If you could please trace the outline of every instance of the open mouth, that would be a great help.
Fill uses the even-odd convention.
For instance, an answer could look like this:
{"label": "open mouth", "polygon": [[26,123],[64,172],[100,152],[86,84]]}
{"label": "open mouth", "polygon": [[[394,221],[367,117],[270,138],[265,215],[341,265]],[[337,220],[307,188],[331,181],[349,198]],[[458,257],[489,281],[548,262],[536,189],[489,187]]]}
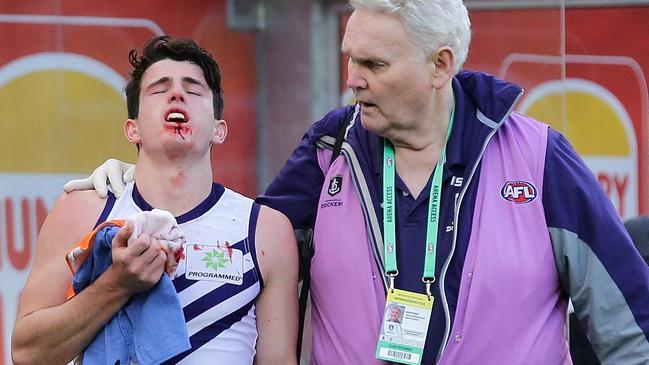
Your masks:
{"label": "open mouth", "polygon": [[177,134],[184,140],[187,135],[191,134],[191,129],[186,123],[190,122],[188,116],[184,110],[172,109],[167,112],[165,119],[165,122],[170,123],[168,127],[172,128],[176,134]]}
{"label": "open mouth", "polygon": [[174,123],[184,123],[188,121],[188,119],[184,112],[173,111],[168,113],[165,119],[167,122]]}

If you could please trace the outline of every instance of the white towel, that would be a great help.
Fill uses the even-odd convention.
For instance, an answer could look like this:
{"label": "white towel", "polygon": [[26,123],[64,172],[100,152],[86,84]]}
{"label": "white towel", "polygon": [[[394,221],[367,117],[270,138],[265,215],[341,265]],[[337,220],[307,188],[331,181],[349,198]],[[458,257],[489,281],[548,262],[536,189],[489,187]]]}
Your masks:
{"label": "white towel", "polygon": [[144,233],[151,237],[159,240],[162,248],[165,252],[167,256],[165,271],[172,279],[179,261],[184,257],[183,249],[183,245],[187,240],[177,223],[175,218],[170,212],[159,209],[154,209],[150,211],[137,212],[125,220],[134,226],[133,232],[127,243],[127,245]]}

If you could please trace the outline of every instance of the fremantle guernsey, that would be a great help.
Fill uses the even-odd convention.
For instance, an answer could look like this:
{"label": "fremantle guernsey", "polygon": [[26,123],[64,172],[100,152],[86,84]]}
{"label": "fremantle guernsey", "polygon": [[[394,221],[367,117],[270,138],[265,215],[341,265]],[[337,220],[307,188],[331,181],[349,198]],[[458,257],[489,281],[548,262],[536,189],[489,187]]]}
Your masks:
{"label": "fremantle guernsey", "polygon": [[[215,183],[209,196],[192,210],[176,218],[179,225],[187,239],[184,249],[185,256],[179,263],[173,282],[183,311],[191,345],[191,349],[169,360],[165,364],[211,364],[250,365],[253,361],[257,336],[255,301],[263,284],[256,257],[254,235],[260,206],[250,199]],[[129,183],[121,197],[117,199],[111,194],[99,220],[98,224],[107,220],[125,218],[139,211],[147,211],[153,209],[139,194],[134,183]]]}

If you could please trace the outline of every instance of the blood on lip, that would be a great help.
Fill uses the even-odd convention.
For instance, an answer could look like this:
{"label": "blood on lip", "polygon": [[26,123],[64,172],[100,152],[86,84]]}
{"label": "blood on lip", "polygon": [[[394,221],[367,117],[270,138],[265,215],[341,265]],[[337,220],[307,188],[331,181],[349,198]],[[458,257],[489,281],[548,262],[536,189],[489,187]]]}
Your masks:
{"label": "blood on lip", "polygon": [[190,128],[179,123],[174,127],[174,129],[176,134],[177,134],[183,139],[185,139],[185,135],[189,135],[191,134],[191,130]]}

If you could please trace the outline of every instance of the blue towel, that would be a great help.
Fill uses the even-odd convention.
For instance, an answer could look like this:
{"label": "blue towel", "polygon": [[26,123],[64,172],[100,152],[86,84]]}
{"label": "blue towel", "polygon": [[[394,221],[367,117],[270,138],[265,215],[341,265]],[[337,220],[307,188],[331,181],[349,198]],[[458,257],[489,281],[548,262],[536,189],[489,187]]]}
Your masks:
{"label": "blue towel", "polygon": [[[85,351],[83,360],[85,364],[129,364],[136,362],[141,365],[150,365],[159,364],[191,348],[182,310],[174,287],[169,277],[163,273],[161,280],[147,292],[135,294],[130,300],[97,334]],[[97,232],[91,249],[92,253],[75,273],[73,281],[74,292],[78,293],[97,279],[112,264],[111,249],[111,241],[121,227],[107,225]]]}

